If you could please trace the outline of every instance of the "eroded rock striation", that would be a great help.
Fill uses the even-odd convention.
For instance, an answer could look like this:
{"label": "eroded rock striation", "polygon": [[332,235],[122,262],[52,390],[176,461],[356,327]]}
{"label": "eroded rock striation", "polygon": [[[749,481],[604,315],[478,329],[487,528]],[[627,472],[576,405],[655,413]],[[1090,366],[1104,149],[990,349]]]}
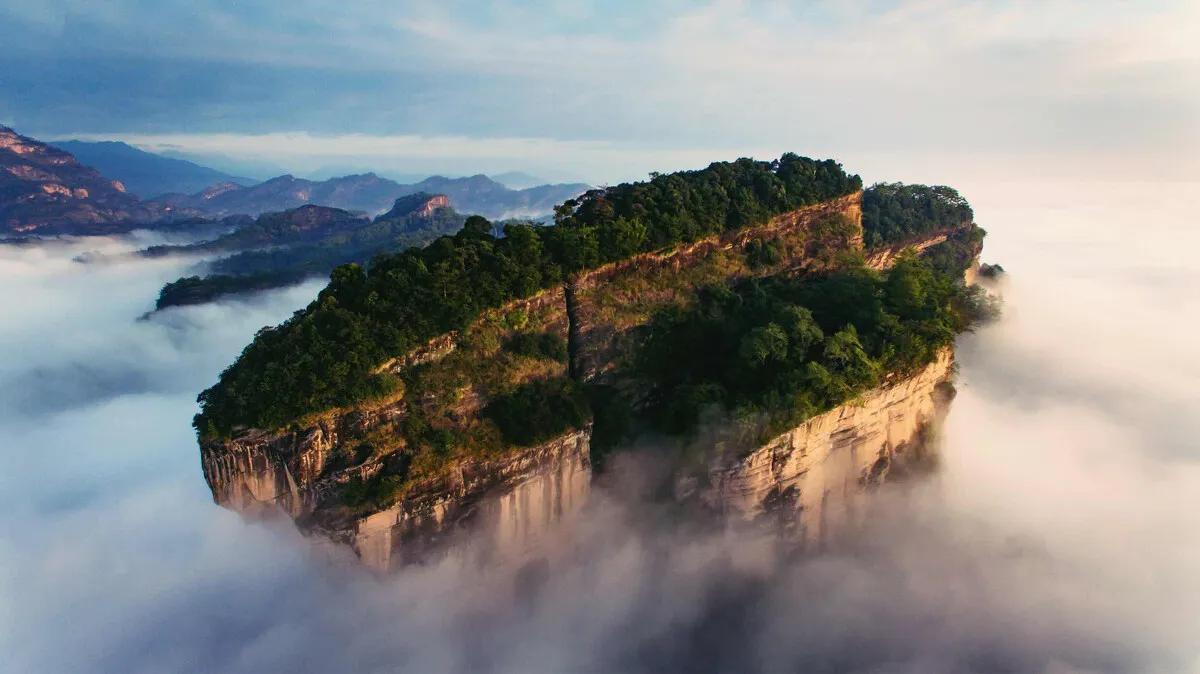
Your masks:
{"label": "eroded rock striation", "polygon": [[893,469],[904,469],[928,458],[930,436],[947,411],[952,395],[953,351],[945,348],[936,360],[913,375],[894,379],[856,400],[823,413],[776,437],[744,456],[716,455],[708,468],[708,483],[699,497],[713,509],[739,520],[769,520],[795,532],[799,540],[808,547],[818,547],[855,523],[870,487],[880,484]]}

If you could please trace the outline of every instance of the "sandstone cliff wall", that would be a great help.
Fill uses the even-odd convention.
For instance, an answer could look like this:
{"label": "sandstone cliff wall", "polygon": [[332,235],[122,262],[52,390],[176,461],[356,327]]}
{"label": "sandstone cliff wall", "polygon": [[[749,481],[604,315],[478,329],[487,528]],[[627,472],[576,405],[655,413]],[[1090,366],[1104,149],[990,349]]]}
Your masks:
{"label": "sandstone cliff wall", "polygon": [[876,270],[883,270],[892,266],[899,255],[907,249],[911,249],[918,253],[938,244],[945,242],[955,230],[948,230],[932,233],[923,237],[868,251],[866,258],[866,266]]}
{"label": "sandstone cliff wall", "polygon": [[352,479],[370,479],[382,466],[382,461],[374,460],[331,471],[344,437],[361,435],[374,426],[404,416],[404,403],[395,403],[376,408],[334,413],[304,428],[275,432],[253,430],[228,440],[201,443],[202,468],[215,500],[219,504],[250,515],[261,516],[278,509],[296,518],[308,515],[331,489]]}
{"label": "sandstone cliff wall", "polygon": [[733,518],[750,521],[767,518],[794,530],[806,545],[819,546],[861,514],[861,502],[869,488],[883,480],[893,468],[920,458],[927,449],[926,440],[948,407],[951,394],[947,386],[953,367],[953,350],[945,349],[935,361],[912,376],[896,379],[856,400],[813,418],[794,429],[780,435],[743,457],[716,457],[708,468],[709,485],[700,497],[712,508]]}
{"label": "sandstone cliff wall", "polygon": [[519,560],[535,548],[538,541],[584,504],[591,484],[590,429],[571,432],[535,447],[524,449],[498,459],[466,461],[443,478],[419,485],[396,505],[354,520],[342,528],[323,532],[351,544],[362,560],[373,569],[385,570],[406,562],[416,561],[445,551],[455,535],[470,534],[472,549],[483,555]]}
{"label": "sandstone cliff wall", "polygon": [[[571,432],[532,448],[510,448],[490,458],[457,457],[433,476],[426,474],[384,505],[348,507],[341,497],[346,488],[390,475],[405,475],[414,449],[377,440],[395,432],[408,412],[406,405],[430,405],[427,395],[323,414],[299,428],[271,432],[251,430],[231,439],[202,445],[202,466],[217,503],[253,515],[284,511],[305,531],[350,544],[368,565],[382,570],[429,554],[457,532],[469,528],[495,553],[517,557],[586,498],[591,469],[588,457],[590,428]],[[561,376],[564,368],[576,379],[605,382],[636,349],[640,327],[662,308],[689,302],[697,285],[821,268],[842,250],[862,250],[861,197],[859,193],[776,217],[762,227],[704,240],[667,252],[648,253],[580,275],[568,283],[492,310],[462,332],[439,336],[424,346],[379,366],[398,374],[417,366],[452,371],[457,362],[496,357],[496,347],[480,347],[485,331],[496,345],[511,333],[512,316],[568,341],[569,366],[529,371],[529,376]],[[866,469],[910,451],[934,413],[933,389],[949,372],[949,353],[914,379],[897,382],[866,396],[860,405],[844,406],[814,419],[740,460],[713,466],[706,500],[723,512],[753,518],[766,513],[787,514],[772,504],[790,499],[793,518],[806,537],[819,539],[834,509],[824,507],[829,501],[851,503]],[[468,382],[459,389],[436,392],[454,400],[445,407],[467,428],[486,402],[486,387]],[[946,240],[947,232],[867,255],[871,266],[885,269],[905,246],[921,250]],[[769,263],[752,263],[748,250],[754,241],[772,243],[781,254]],[[353,449],[368,439],[380,446],[364,458]]]}

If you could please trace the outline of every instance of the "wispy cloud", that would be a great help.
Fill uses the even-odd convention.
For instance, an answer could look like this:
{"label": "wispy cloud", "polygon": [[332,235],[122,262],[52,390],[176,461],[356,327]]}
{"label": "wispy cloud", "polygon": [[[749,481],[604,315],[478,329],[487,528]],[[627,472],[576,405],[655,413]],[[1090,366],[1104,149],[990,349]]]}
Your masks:
{"label": "wispy cloud", "polygon": [[[211,382],[261,324],[278,321],[312,298],[314,287],[267,294],[255,301],[178,308],[138,322],[162,280],[186,271],[186,262],[168,259],[89,267],[70,260],[92,246],[116,252],[132,246],[121,240],[64,241],[41,248],[0,247],[0,278],[10,297],[1,326],[0,403],[5,468],[0,479],[0,651],[12,671],[65,672],[564,672],[736,671],[741,672],[1195,672],[1200,661],[1194,630],[1200,598],[1200,470],[1196,450],[1199,367],[1190,338],[1200,327],[1194,256],[1200,237],[1188,220],[1200,205],[1195,188],[1164,200],[1161,185],[994,184],[986,176],[963,176],[960,185],[991,232],[985,255],[1009,268],[1005,317],[960,342],[959,392],[947,421],[941,470],[934,479],[876,493],[859,545],[803,558],[777,554],[772,540],[752,533],[680,526],[675,512],[629,498],[611,472],[537,584],[512,578],[451,559],[377,578],[327,562],[292,529],[247,522],[213,504],[204,486],[190,427],[195,391]],[[76,366],[141,375],[139,385],[95,388]]]}
{"label": "wispy cloud", "polygon": [[[1193,2],[1103,3],[1056,0],[1035,3],[927,0],[784,3],[724,1],[645,7],[645,3],[568,3],[564,8],[466,3],[363,3],[333,11],[325,2],[251,3],[200,9],[184,3],[24,3],[0,13],[0,36],[13,45],[0,59],[0,115],[37,133],[236,134],[254,137],[275,132],[305,132],[315,137],[381,137],[464,138],[497,148],[513,139],[548,139],[567,152],[593,141],[624,149],[781,148],[810,152],[1030,152],[1086,156],[1086,162],[1169,164],[1193,171],[1200,144],[1200,11]],[[630,159],[612,154],[600,175],[617,175]]]}

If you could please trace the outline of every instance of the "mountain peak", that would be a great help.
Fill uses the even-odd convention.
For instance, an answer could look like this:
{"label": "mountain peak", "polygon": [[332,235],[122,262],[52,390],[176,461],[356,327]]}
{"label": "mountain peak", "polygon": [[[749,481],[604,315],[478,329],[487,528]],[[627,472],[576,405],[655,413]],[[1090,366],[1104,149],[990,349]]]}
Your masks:
{"label": "mountain peak", "polygon": [[361,219],[361,216],[342,209],[312,204],[307,204],[296,208],[280,212],[264,214],[258,219],[261,221],[272,220],[286,224],[295,229],[302,231],[326,226],[332,223],[355,219]]}
{"label": "mountain peak", "polygon": [[395,200],[393,207],[386,213],[382,215],[379,219],[396,219],[409,216],[422,217],[430,217],[437,209],[450,207],[450,200],[445,194],[431,194],[422,192],[403,196]]}
{"label": "mountain peak", "polygon": [[167,213],[154,204],[146,204],[125,191],[124,185],[119,181],[109,179],[93,168],[80,163],[71,153],[18,133],[9,127],[0,127],[0,192],[5,198],[0,205],[0,227],[9,232],[41,233],[46,232],[90,233],[125,228],[131,223],[146,224],[161,220]]}

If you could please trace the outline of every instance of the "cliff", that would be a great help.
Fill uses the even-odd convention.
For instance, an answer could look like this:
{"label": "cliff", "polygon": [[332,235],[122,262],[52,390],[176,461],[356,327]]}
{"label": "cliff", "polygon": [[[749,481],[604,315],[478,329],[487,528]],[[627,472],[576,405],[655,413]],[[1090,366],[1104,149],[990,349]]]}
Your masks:
{"label": "cliff", "polygon": [[219,447],[211,445],[202,450],[202,467],[218,503],[258,518],[283,511],[304,530],[350,545],[367,566],[384,571],[399,563],[418,561],[445,550],[452,537],[473,532],[472,542],[482,554],[518,558],[555,524],[578,508],[586,500],[591,478],[589,451],[590,428],[576,430],[546,442],[498,457],[472,457],[408,486],[403,495],[387,507],[346,507],[341,492],[348,483],[382,477],[387,468],[387,456],[348,467],[338,467],[338,447],[384,417],[399,415],[401,411],[390,407],[372,416],[347,415],[305,431],[273,436],[253,433]]}
{"label": "cliff", "polygon": [[[371,567],[384,568],[423,557],[464,528],[487,533],[473,537],[507,556],[519,556],[546,530],[586,498],[592,423],[575,424],[533,442],[517,443],[499,437],[491,412],[494,403],[527,386],[570,380],[622,390],[638,408],[644,401],[648,386],[630,368],[648,323],[663,311],[692,305],[699,287],[712,284],[729,285],[747,278],[805,274],[834,268],[845,255],[861,255],[877,268],[889,267],[900,250],[862,251],[861,192],[778,215],[763,225],[705,238],[674,249],[645,253],[568,278],[563,284],[489,311],[461,331],[441,335],[425,345],[378,366],[404,382],[402,390],[371,403],[315,414],[283,431],[247,430],[228,440],[212,439],[202,442],[203,470],[218,503],[249,514],[283,510],[305,531],[348,543]],[[820,538],[832,503],[885,474],[893,459],[917,453],[923,431],[937,417],[937,385],[948,377],[951,356],[948,351],[915,376],[889,381],[881,388],[811,420],[742,457],[716,456],[702,500],[719,511],[751,518],[789,512],[806,538]],[[565,357],[520,346],[534,337],[543,344],[566,343]],[[946,240],[949,231],[903,245],[921,250]]]}
{"label": "cliff", "polygon": [[445,195],[434,195],[421,192],[398,198],[387,212],[380,216],[380,219],[385,220],[410,216],[430,218],[437,209],[450,207],[450,199]]}
{"label": "cliff", "polygon": [[949,385],[953,366],[953,351],[945,348],[936,360],[912,375],[894,379],[854,401],[817,416],[776,437],[744,456],[716,455],[708,466],[706,487],[698,495],[708,506],[733,518],[746,521],[765,520],[794,530],[802,543],[811,548],[822,545],[852,524],[863,512],[862,501],[871,487],[880,483],[893,470],[911,465],[926,457],[927,440],[947,410],[954,391]]}
{"label": "cliff", "polygon": [[445,552],[455,536],[469,536],[469,546],[480,555],[510,559],[521,559],[557,524],[578,510],[585,503],[591,483],[591,465],[589,453],[590,429],[582,429],[495,460],[466,460],[439,478],[426,481],[413,489],[397,504],[322,532],[349,543],[367,566],[382,571],[403,563],[421,560],[433,552]]}

